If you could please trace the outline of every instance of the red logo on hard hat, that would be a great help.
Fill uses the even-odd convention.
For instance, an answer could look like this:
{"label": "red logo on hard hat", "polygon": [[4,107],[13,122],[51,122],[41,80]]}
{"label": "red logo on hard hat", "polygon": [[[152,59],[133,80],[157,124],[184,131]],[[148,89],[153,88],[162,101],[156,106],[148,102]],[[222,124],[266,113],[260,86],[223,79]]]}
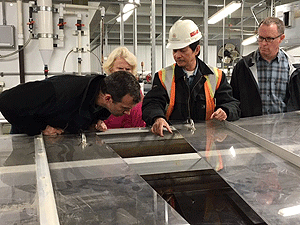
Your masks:
{"label": "red logo on hard hat", "polygon": [[198,28],[197,30],[190,33],[191,38],[192,37],[199,33],[199,32]]}

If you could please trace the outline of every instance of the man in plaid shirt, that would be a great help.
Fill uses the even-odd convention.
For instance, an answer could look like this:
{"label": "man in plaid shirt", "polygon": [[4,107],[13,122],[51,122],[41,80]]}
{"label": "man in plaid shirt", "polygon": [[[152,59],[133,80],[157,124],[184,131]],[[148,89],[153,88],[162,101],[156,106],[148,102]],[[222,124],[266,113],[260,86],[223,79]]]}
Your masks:
{"label": "man in plaid shirt", "polygon": [[285,29],[283,21],[275,17],[268,17],[262,21],[259,25],[257,38],[259,46],[257,50],[244,57],[238,62],[234,68],[231,81],[230,83],[233,89],[233,96],[240,101],[241,117],[257,116],[260,115],[286,112],[300,109],[300,69],[295,68],[292,57],[278,47],[285,37],[284,30]]}

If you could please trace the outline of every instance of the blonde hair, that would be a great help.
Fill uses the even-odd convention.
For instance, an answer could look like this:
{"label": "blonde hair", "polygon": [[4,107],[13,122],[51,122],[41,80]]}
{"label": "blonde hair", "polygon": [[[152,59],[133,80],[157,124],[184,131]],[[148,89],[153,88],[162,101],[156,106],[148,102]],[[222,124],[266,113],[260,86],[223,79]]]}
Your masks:
{"label": "blonde hair", "polygon": [[113,66],[116,59],[116,58],[120,57],[125,59],[124,60],[132,67],[132,74],[135,75],[137,74],[137,61],[135,55],[130,52],[126,47],[118,47],[112,51],[103,65],[103,68],[106,74],[111,74],[112,72],[111,70]]}

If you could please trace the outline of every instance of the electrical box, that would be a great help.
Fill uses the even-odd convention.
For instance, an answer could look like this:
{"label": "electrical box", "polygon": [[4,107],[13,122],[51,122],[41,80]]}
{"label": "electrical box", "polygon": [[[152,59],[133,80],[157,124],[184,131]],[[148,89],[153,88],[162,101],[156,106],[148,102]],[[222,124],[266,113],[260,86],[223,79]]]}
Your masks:
{"label": "electrical box", "polygon": [[15,46],[15,29],[13,25],[0,25],[0,48],[14,48]]}

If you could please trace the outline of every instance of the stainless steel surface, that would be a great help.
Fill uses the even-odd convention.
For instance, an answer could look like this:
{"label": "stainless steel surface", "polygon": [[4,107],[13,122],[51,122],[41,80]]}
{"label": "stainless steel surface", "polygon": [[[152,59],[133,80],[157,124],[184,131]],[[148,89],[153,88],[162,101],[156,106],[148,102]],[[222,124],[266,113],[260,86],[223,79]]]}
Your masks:
{"label": "stainless steel surface", "polygon": [[[215,170],[248,204],[263,220],[269,224],[275,225],[290,224],[299,224],[300,220],[300,214],[288,217],[277,214],[281,209],[292,206],[299,205],[300,199],[300,169],[266,149],[241,136],[237,133],[233,132],[226,128],[224,123],[220,123],[216,121],[210,121],[205,123],[198,123],[195,125],[196,129],[193,133],[183,125],[175,125],[181,134]],[[246,129],[252,128],[268,136],[267,133],[272,141],[278,141],[287,144],[283,139],[293,139],[296,143],[296,138],[291,138],[291,134],[295,134],[298,124],[289,120],[296,117],[297,113],[294,115],[282,115],[281,119],[286,118],[290,119],[281,122],[286,124],[285,129],[281,125],[279,130],[270,129],[277,126],[280,119],[279,117],[267,116],[260,118],[260,122],[255,123],[255,118],[250,118],[236,122],[236,124],[247,123]],[[261,125],[257,127],[264,120],[269,122],[265,126]]]}
{"label": "stainless steel surface", "polygon": [[[86,146],[80,145],[81,137],[75,136],[66,136],[57,139],[49,137],[45,138],[45,146],[49,156],[51,173],[60,221],[61,224],[80,224],[88,222],[106,224],[163,224],[166,219],[172,224],[188,224],[175,210],[173,210],[169,205],[165,211],[165,201],[133,170],[109,147],[98,137],[94,134],[86,134]],[[156,204],[154,199],[157,199]]]}
{"label": "stainless steel surface", "polygon": [[[78,135],[67,135],[52,137],[45,137],[45,148],[47,152],[60,225],[61,224],[143,224],[165,224],[165,220],[172,224],[189,224],[174,210],[138,175],[109,147],[94,134],[86,134],[86,143],[82,145],[82,137]],[[13,135],[0,136],[0,166],[0,176],[1,180],[0,193],[0,220],[0,224],[40,224],[39,217],[39,200],[36,184],[36,170],[34,155],[35,144],[33,137]]]}
{"label": "stainless steel surface", "polygon": [[124,161],[129,164],[131,168],[135,170],[139,175],[145,175],[154,174],[169,173],[182,172],[200,170],[207,170],[211,169],[210,165],[204,160],[200,157],[198,153],[184,153],[182,154],[163,155],[155,156],[139,157],[125,158]]}
{"label": "stainless steel surface", "polygon": [[243,128],[235,124],[225,121],[226,127],[229,129],[250,140],[264,148],[269,150],[273,153],[293,164],[298,167],[300,167],[300,159],[297,155],[281,146],[277,145],[277,144],[266,139],[257,134]]}
{"label": "stainless steel surface", "polygon": [[[284,208],[300,205],[300,168],[275,154],[263,142],[268,142],[299,156],[299,112],[288,113],[241,119],[231,124],[237,128],[231,131],[224,122],[211,121],[195,124],[195,130],[186,125],[175,125],[173,134],[166,134],[163,138],[151,134],[148,128],[138,129],[119,129],[101,133],[86,133],[84,137],[80,135],[63,135],[44,138],[57,207],[60,224],[79,224],[91,222],[109,224],[172,224],[188,223],[164,201],[148,184],[161,184],[159,194],[170,194],[168,184],[173,187],[175,197],[184,204],[199,204],[203,198],[198,195],[202,188],[216,188],[215,182],[222,188],[226,182],[268,225],[299,224],[300,214],[284,217],[281,213]],[[4,224],[40,224],[38,210],[38,193],[36,189],[36,166],[34,156],[34,138],[21,135],[0,135],[0,221]],[[191,202],[192,196],[185,194],[182,184],[186,184],[188,188],[196,187],[197,200]],[[241,130],[245,130],[261,140],[255,143],[251,136],[244,136]],[[206,181],[210,176],[217,180],[212,182]],[[148,185],[137,173],[147,179]],[[217,195],[216,201],[221,200],[222,196]],[[220,176],[224,181],[217,179],[216,175]],[[125,155],[123,160],[118,154]]]}
{"label": "stainless steel surface", "polygon": [[251,132],[279,146],[294,154],[300,158],[300,146],[299,148],[300,140],[300,111],[296,111],[294,112],[286,113],[269,115],[250,118],[243,118],[233,123],[234,124]]}
{"label": "stainless steel surface", "polygon": [[6,136],[0,136],[0,211],[0,224],[17,224],[28,225],[39,224],[38,203],[38,198],[36,186],[36,179],[34,155],[34,141],[33,137],[4,135]]}

